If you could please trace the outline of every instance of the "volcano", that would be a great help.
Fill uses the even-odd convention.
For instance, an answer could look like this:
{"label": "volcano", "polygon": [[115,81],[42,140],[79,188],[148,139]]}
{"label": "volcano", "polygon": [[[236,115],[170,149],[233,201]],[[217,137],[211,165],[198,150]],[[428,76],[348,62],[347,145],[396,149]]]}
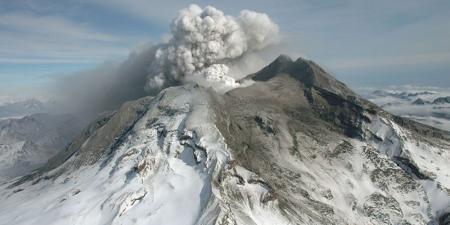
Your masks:
{"label": "volcano", "polygon": [[437,225],[450,224],[450,133],[390,114],[359,96],[312,61],[301,58],[294,60],[282,55],[269,65],[237,82],[252,82],[250,86],[234,88],[223,94],[197,84],[187,84],[165,88],[157,94],[125,103],[113,113],[105,114],[92,123],[63,151],[51,159],[41,168],[26,176],[3,182],[0,187],[0,224],[147,224],[172,225],[209,224],[223,225],[328,224],[433,224]]}

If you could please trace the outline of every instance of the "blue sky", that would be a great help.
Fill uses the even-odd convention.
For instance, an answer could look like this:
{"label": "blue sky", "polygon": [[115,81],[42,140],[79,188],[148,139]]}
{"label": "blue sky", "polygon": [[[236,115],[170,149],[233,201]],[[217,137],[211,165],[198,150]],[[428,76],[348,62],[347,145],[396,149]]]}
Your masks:
{"label": "blue sky", "polygon": [[0,0],[0,90],[15,89],[42,85],[59,76],[91,68],[106,61],[118,61],[127,57],[130,51],[138,46],[149,42],[157,43],[169,30],[169,23],[178,10],[194,3],[201,6],[212,5],[231,15],[237,15],[240,10],[248,9],[267,13],[280,27],[283,37],[282,52],[297,56],[305,56],[317,62],[343,81],[353,86],[377,86],[406,84],[423,85],[450,86],[450,1],[446,0],[319,0],[297,0],[275,1],[271,0],[233,1],[167,1],[131,0]]}

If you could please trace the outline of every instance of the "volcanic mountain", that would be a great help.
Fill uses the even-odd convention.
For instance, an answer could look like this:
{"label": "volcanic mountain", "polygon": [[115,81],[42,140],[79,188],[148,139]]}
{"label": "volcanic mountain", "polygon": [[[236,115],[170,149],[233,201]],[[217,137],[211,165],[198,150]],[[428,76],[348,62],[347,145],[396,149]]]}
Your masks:
{"label": "volcanic mountain", "polygon": [[390,114],[359,96],[312,61],[300,58],[294,61],[286,56],[281,56],[261,70],[244,78],[241,83],[252,81],[250,86],[236,88],[222,94],[196,84],[188,84],[166,88],[158,94],[128,102],[115,112],[103,116],[89,126],[63,151],[41,168],[28,175],[0,184],[0,224],[187,224],[241,224],[245,225],[276,224],[450,224],[450,133]]}

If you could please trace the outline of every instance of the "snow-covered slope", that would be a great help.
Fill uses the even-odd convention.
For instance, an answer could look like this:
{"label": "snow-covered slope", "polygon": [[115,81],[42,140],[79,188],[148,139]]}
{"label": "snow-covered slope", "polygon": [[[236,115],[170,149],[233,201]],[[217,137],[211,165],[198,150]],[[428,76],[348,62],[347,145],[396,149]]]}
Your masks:
{"label": "snow-covered slope", "polygon": [[281,57],[264,69],[248,77],[255,82],[252,86],[232,90],[222,95],[197,85],[189,85],[167,88],[154,97],[148,97],[124,104],[115,114],[100,119],[92,124],[65,150],[52,159],[41,169],[30,175],[3,183],[0,187],[0,224],[241,224],[245,225],[280,224],[441,224],[450,219],[450,175],[448,163],[450,159],[450,141],[448,133],[391,115],[359,97],[312,62],[300,59],[294,62],[286,57]]}

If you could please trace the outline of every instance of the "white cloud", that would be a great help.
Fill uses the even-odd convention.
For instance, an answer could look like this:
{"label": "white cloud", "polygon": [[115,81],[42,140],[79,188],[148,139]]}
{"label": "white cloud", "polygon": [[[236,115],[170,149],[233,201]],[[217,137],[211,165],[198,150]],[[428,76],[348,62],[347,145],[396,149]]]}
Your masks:
{"label": "white cloud", "polygon": [[327,65],[332,68],[345,69],[368,67],[398,66],[403,65],[431,64],[434,63],[450,63],[450,53],[431,53],[429,54],[421,54],[401,56],[388,56],[376,58],[369,58],[347,59],[340,59],[328,62]]}
{"label": "white cloud", "polygon": [[[164,2],[151,0],[130,0],[126,1],[122,0],[91,0],[86,2],[97,4],[101,6],[121,12],[133,17],[145,20],[145,21],[153,23],[165,24],[169,21],[175,16],[178,9],[183,8],[189,5],[189,2],[177,1],[173,1],[169,0]],[[84,2],[86,0],[80,0]]]}
{"label": "white cloud", "polygon": [[16,12],[0,14],[0,63],[9,63],[20,64],[31,63],[35,64],[40,63],[91,63],[100,62],[108,59],[126,56],[129,52],[127,39],[96,31],[85,24],[76,23],[65,18],[53,16],[42,16],[30,13]]}
{"label": "white cloud", "polygon": [[83,25],[74,23],[64,18],[51,16],[38,16],[33,14],[17,12],[18,13],[12,13],[0,14],[0,26],[9,29],[30,34],[39,34],[47,36],[62,36],[73,39],[100,41],[117,41],[117,38],[110,35],[94,31]]}

